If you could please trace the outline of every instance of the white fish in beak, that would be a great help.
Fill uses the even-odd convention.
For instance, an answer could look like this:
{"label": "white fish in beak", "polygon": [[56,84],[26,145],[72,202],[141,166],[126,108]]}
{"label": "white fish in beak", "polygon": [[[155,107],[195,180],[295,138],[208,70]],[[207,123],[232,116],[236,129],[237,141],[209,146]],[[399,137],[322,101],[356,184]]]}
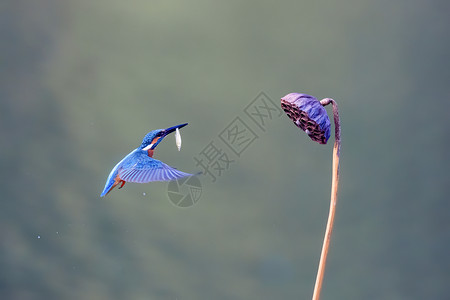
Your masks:
{"label": "white fish in beak", "polygon": [[181,137],[181,136],[180,132],[178,128],[176,128],[175,136],[176,144],[176,145],[178,149],[178,151],[180,151],[182,142]]}

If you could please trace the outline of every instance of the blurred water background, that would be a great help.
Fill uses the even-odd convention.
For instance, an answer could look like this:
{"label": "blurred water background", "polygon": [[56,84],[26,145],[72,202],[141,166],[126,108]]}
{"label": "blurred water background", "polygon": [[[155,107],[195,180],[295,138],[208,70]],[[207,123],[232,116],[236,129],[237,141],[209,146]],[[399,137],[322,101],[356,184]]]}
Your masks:
{"label": "blurred water background", "polygon": [[[326,147],[313,142],[284,115],[273,114],[261,128],[246,115],[245,108],[263,94],[278,106],[280,98],[290,92],[304,92],[320,98],[332,97],[339,103],[342,123],[341,183],[335,228],[322,294],[322,299],[447,299],[450,292],[450,199],[446,193],[450,183],[448,149],[450,145],[449,124],[450,26],[449,1],[367,1],[204,1],[8,0],[0,2],[0,132],[1,136],[0,267],[0,299],[307,299],[311,297],[328,211],[333,137]],[[99,199],[109,171],[123,156],[139,145],[143,136],[152,129],[163,128],[186,122],[190,125],[182,129],[183,145],[179,153],[171,135],[158,146],[155,157],[186,172],[203,171],[194,159],[212,142],[234,161],[214,180],[206,174],[201,177],[202,194],[195,206],[180,209],[169,201],[166,183],[132,184]],[[238,116],[257,136],[239,156],[226,146],[220,136]]]}

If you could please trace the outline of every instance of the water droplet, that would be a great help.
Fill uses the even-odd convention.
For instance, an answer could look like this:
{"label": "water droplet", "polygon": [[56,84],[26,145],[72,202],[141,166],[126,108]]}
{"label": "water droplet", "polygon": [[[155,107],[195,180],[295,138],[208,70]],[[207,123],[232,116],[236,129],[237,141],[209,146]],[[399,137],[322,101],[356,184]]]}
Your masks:
{"label": "water droplet", "polygon": [[147,193],[143,192],[143,196],[146,196],[146,194]]}
{"label": "water droplet", "polygon": [[38,235],[37,238],[40,239],[41,237],[42,236]]}

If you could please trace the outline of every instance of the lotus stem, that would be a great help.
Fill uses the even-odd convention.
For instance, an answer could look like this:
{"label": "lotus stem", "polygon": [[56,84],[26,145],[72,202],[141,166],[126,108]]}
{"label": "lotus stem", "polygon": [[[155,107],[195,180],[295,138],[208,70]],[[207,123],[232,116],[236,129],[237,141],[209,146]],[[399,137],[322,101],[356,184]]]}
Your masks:
{"label": "lotus stem", "polygon": [[339,163],[341,142],[340,137],[341,132],[339,115],[337,102],[330,98],[325,98],[319,102],[324,106],[332,104],[335,127],[335,140],[333,149],[332,170],[332,176],[331,195],[329,212],[323,244],[320,258],[314,290],[312,298],[314,300],[319,300],[324,276],[327,258],[333,227],[335,215],[337,200],[339,177]]}

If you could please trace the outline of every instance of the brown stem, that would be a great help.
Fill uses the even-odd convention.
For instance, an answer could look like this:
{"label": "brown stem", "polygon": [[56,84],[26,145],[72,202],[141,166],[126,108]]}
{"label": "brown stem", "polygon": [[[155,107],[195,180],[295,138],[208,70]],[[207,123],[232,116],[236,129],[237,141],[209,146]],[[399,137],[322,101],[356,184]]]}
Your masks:
{"label": "brown stem", "polygon": [[319,264],[313,295],[312,300],[319,300],[325,270],[326,262],[333,228],[337,199],[339,176],[339,166],[340,148],[341,144],[340,137],[341,132],[339,115],[337,103],[332,98],[325,98],[319,102],[324,106],[325,106],[331,103],[333,107],[333,112],[335,127],[335,141],[333,149],[332,176],[331,196],[329,214],[322,249]]}

